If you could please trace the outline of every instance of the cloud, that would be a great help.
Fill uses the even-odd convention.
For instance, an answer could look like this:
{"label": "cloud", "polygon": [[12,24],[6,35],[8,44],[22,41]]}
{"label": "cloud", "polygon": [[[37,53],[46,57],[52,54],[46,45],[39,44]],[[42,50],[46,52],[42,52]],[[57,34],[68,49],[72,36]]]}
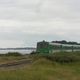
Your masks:
{"label": "cloud", "polygon": [[[48,41],[65,39],[68,40],[79,41],[80,31],[80,1],[78,0],[74,1],[76,0],[0,0],[0,42],[1,46],[0,47],[8,47],[15,46],[13,47],[20,46],[35,46],[37,41],[42,40],[48,40]],[[9,43],[10,41],[10,45],[8,45]],[[3,44],[5,43],[6,45]]]}

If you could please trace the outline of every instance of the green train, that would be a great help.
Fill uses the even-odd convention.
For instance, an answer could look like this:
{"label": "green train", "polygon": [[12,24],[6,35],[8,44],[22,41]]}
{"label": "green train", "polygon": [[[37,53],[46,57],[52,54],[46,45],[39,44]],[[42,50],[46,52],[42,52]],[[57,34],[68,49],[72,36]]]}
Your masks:
{"label": "green train", "polygon": [[49,53],[60,52],[64,51],[62,52],[66,51],[67,52],[80,51],[80,44],[65,44],[53,42],[49,42],[43,41],[42,42],[38,42],[37,44],[37,48],[36,52],[39,53],[46,53],[44,54]]}

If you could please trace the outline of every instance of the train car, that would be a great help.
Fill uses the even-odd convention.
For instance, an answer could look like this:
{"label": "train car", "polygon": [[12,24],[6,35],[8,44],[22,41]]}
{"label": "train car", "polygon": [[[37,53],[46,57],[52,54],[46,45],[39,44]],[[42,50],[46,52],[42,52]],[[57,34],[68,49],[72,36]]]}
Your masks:
{"label": "train car", "polygon": [[43,41],[42,42],[38,42],[37,45],[37,53],[49,53],[49,42]]}
{"label": "train car", "polygon": [[37,44],[37,48],[36,52],[39,53],[46,53],[44,54],[51,53],[64,51],[69,52],[77,51],[80,51],[80,45],[74,44],[75,45],[69,44],[64,44],[52,42],[41,41],[43,42],[38,42]]}

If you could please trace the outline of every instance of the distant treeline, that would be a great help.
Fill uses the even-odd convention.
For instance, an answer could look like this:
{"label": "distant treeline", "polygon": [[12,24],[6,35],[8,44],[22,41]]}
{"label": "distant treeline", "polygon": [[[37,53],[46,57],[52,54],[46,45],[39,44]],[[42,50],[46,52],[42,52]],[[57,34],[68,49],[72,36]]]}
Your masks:
{"label": "distant treeline", "polygon": [[37,48],[31,47],[28,47],[24,48],[0,48],[0,50],[35,50]]}
{"label": "distant treeline", "polygon": [[63,41],[53,41],[51,42],[56,43],[67,44],[78,45],[80,45],[80,43],[72,41],[61,40]]}

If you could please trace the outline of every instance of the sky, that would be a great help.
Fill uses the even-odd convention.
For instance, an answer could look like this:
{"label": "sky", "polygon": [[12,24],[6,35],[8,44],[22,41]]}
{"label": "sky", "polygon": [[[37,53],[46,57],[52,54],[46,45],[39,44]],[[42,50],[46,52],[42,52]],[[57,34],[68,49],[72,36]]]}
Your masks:
{"label": "sky", "polygon": [[36,47],[36,43],[39,41],[45,40],[47,41],[60,40],[75,41],[80,42],[80,0],[0,0],[0,46],[1,48],[10,47]]}

